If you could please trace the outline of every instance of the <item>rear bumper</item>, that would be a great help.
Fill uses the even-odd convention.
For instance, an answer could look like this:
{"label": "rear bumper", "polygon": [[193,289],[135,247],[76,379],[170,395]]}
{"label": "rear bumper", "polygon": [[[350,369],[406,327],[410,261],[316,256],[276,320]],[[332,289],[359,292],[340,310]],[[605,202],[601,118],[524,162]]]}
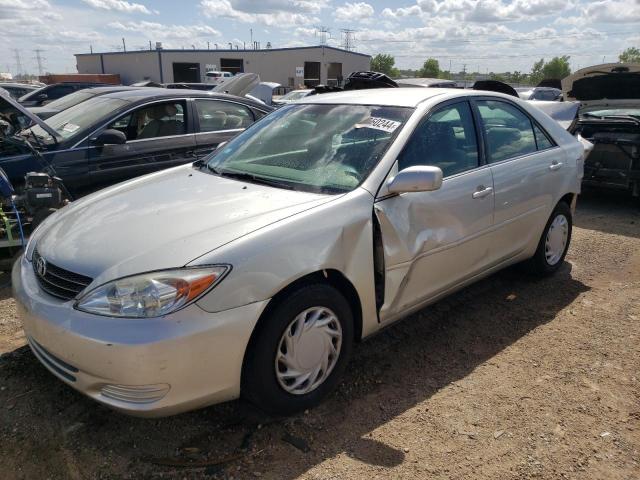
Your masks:
{"label": "rear bumper", "polygon": [[132,415],[154,417],[165,416],[237,398],[240,392],[240,377],[245,350],[254,327],[268,301],[259,302],[217,313],[207,313],[194,304],[173,314],[153,319],[121,319],[88,314],[74,309],[72,301],[63,302],[41,291],[30,263],[23,257],[15,264],[12,274],[14,297],[29,343],[34,354],[47,369],[65,383],[105,405]]}

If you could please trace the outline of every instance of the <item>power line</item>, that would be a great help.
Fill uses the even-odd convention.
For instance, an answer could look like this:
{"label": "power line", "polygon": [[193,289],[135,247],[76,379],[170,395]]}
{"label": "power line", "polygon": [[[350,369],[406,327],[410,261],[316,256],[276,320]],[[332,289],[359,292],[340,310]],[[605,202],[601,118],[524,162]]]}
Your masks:
{"label": "power line", "polygon": [[42,49],[37,49],[33,50],[35,53],[35,60],[37,61],[39,76],[43,76],[44,74],[44,68],[43,63],[45,59],[41,54],[44,52]]}
{"label": "power line", "polygon": [[327,36],[328,34],[330,39],[331,37],[330,30],[328,27],[324,26],[320,26],[316,27],[316,35],[320,34],[320,39],[321,45],[326,45],[327,40]]}
{"label": "power line", "polygon": [[23,72],[20,54],[20,52],[18,48],[14,49],[14,55],[16,66],[17,75],[21,75]]}

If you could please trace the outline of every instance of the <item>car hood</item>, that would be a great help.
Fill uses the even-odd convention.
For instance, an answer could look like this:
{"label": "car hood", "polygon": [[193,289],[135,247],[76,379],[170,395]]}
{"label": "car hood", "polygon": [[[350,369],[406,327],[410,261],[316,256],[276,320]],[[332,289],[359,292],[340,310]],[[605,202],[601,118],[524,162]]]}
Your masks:
{"label": "car hood", "polygon": [[258,74],[252,73],[242,73],[234,76],[215,87],[211,92],[224,93],[241,97],[250,93],[260,82],[260,78]]}
{"label": "car hood", "polygon": [[72,203],[46,220],[35,239],[37,251],[54,265],[94,278],[97,283],[142,272],[184,266],[198,257],[245,235],[278,221],[332,200],[339,196],[300,192],[243,182],[202,172],[188,165],[138,178],[101,191]]}
{"label": "car hood", "polygon": [[41,119],[33,113],[31,112],[12,98],[8,96],[0,95],[0,113],[6,114],[11,113],[17,114],[19,116],[26,117],[29,121],[23,123],[37,124],[51,136],[55,139],[59,138],[56,132],[52,129]]}
{"label": "car hood", "polygon": [[541,110],[555,120],[566,130],[572,130],[573,126],[577,119],[578,113],[580,106],[580,102],[566,102],[548,101],[526,100],[527,103]]}
{"label": "car hood", "polygon": [[605,64],[590,67],[580,70],[562,80],[562,88],[565,99],[581,101],[584,107],[607,106],[614,104],[632,107],[640,105],[640,65],[626,64]]}

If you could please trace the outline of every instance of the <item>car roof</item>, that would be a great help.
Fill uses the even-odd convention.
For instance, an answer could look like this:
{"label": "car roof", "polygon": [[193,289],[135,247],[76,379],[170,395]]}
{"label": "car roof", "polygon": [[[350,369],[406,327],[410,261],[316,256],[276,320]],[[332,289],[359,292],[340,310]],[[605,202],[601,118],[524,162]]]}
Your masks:
{"label": "car roof", "polygon": [[116,92],[104,94],[100,97],[113,98],[131,102],[136,102],[146,100],[170,98],[215,98],[225,100],[231,100],[264,109],[266,106],[268,110],[270,107],[247,98],[238,96],[201,90],[181,89],[171,89],[151,87],[139,87],[126,90],[121,90]]}
{"label": "car roof", "polygon": [[113,93],[121,91],[141,89],[147,88],[149,87],[143,87],[121,86],[101,86],[99,87],[91,87],[82,90],[89,90],[96,94],[100,94]]}
{"label": "car roof", "polygon": [[0,87],[7,88],[7,87],[12,88],[21,88],[38,89],[43,87],[41,86],[31,84],[27,84],[16,82],[18,83],[8,82],[0,82]]}
{"label": "car roof", "polygon": [[296,101],[295,103],[333,104],[338,103],[350,104],[371,105],[396,106],[403,107],[415,107],[424,101],[440,95],[459,96],[484,95],[490,95],[498,97],[503,97],[492,92],[488,92],[475,90],[466,90],[450,88],[422,88],[403,87],[399,88],[386,88],[355,90],[308,96]]}
{"label": "car roof", "polygon": [[401,79],[396,79],[396,83],[401,86],[404,84],[410,85],[423,86],[427,87],[431,85],[438,84],[454,84],[455,86],[455,81],[451,80],[434,78],[399,78]]}

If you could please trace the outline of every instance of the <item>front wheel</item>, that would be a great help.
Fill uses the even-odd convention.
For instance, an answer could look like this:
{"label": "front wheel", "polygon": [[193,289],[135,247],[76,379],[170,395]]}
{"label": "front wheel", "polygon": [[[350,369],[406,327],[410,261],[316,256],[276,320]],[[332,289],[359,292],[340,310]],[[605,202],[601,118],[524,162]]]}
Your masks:
{"label": "front wheel", "polygon": [[540,240],[535,254],[528,262],[529,269],[535,274],[540,275],[549,275],[555,273],[561,266],[567,253],[571,238],[572,230],[572,216],[570,208],[566,203],[560,202],[553,211],[546,225]]}
{"label": "front wheel", "polygon": [[289,295],[262,319],[251,343],[243,369],[242,395],[261,409],[274,414],[290,414],[312,407],[334,389],[348,362],[353,345],[353,316],[348,302],[338,290],[328,285],[317,284],[300,288]]}

